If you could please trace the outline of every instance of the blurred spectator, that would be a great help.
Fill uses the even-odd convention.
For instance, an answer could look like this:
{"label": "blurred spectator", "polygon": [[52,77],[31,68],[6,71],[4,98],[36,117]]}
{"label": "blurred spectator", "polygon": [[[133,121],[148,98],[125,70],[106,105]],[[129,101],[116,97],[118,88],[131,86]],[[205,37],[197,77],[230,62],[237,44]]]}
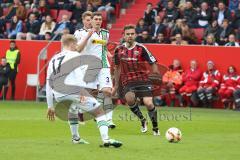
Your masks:
{"label": "blurred spectator", "polygon": [[213,21],[212,21],[211,25],[210,25],[205,29],[203,37],[207,37],[207,35],[212,34],[216,39],[218,32],[219,34],[220,28],[218,25],[217,21],[215,20]]}
{"label": "blurred spectator", "polygon": [[70,3],[70,1],[68,0],[57,0],[57,9],[60,9],[69,10],[71,6]]}
{"label": "blurred spectator", "polygon": [[179,60],[175,59],[174,61],[173,59],[173,64],[169,66],[169,70],[163,75],[163,80],[162,78],[163,84],[162,91],[163,99],[164,99],[168,98],[170,101],[170,106],[175,106],[176,96],[180,87],[181,87],[182,81],[182,75],[181,75],[183,71]]}
{"label": "blurred spectator", "polygon": [[221,26],[225,18],[226,19],[229,21],[233,20],[232,19],[231,16],[231,12],[228,10],[223,2],[219,2],[218,5],[218,10],[217,10],[215,18],[220,26]]}
{"label": "blurred spectator", "polygon": [[[92,8],[92,10],[88,10],[88,11],[91,11],[94,12],[97,11],[98,7],[101,6],[101,0],[89,0],[87,1],[87,5],[89,8]],[[88,5],[90,5],[89,7]],[[91,7],[90,7],[91,6]]]}
{"label": "blurred spectator", "polygon": [[209,24],[211,21],[212,17],[212,13],[208,6],[209,5],[205,2],[204,1],[201,5],[201,9],[199,10],[197,14],[198,26],[204,28],[206,28]]}
{"label": "blurred spectator", "polygon": [[213,34],[209,34],[206,39],[205,41],[204,39],[203,45],[214,46],[218,46],[218,43],[215,42],[215,39]]}
{"label": "blurred spectator", "polygon": [[57,24],[53,21],[51,16],[49,15],[47,15],[45,20],[46,21],[42,23],[39,34],[39,39],[45,38],[44,37],[47,32],[53,33],[52,32],[54,29],[56,25]]}
{"label": "blurred spectator", "polygon": [[160,0],[157,5],[158,6],[157,9],[158,7],[158,12],[167,8],[168,6],[169,8],[169,2],[171,2],[173,6],[178,6],[179,2],[179,0]]}
{"label": "blurred spectator", "polygon": [[29,20],[29,16],[32,14],[35,14],[36,18],[37,21],[38,19],[41,23],[41,17],[40,19],[41,16],[39,11],[37,7],[38,6],[34,6],[32,10],[28,13],[27,17]]}
{"label": "blurred spectator", "polygon": [[163,33],[159,33],[157,37],[153,42],[159,44],[169,44],[170,43],[168,39],[169,38],[165,38]]}
{"label": "blurred spectator", "polygon": [[9,10],[6,16],[7,17],[4,17],[6,21],[12,20],[11,19],[12,17],[16,15],[19,19],[24,20],[26,15],[26,11],[24,7],[21,3],[20,0],[14,0],[13,3],[9,8]]}
{"label": "blurred spectator", "polygon": [[194,9],[191,1],[187,1],[186,3],[186,7],[183,13],[183,17],[186,21],[186,22],[190,28],[194,28],[197,27],[197,18],[196,20],[197,16],[197,13],[195,9]]}
{"label": "blurred spectator", "polygon": [[197,91],[198,96],[200,100],[201,101],[203,106],[207,107],[211,107],[212,106],[213,98],[214,100],[214,95],[218,89],[219,86],[221,81],[221,76],[220,72],[216,69],[215,70],[215,66],[213,62],[214,61],[208,61],[207,64],[207,71],[203,73],[203,75],[201,80],[199,83],[199,87]]}
{"label": "blurred spectator", "polygon": [[198,67],[197,61],[195,60],[191,60],[190,63],[190,68],[184,72],[183,73],[182,78],[183,82],[183,86],[180,88],[179,92],[182,96],[184,100],[185,101],[187,106],[192,106],[192,105],[196,106],[198,103],[195,97],[197,95],[194,95],[198,88],[199,81],[201,80],[202,74],[201,70]]}
{"label": "blurred spectator", "polygon": [[147,3],[147,6],[145,11],[144,12],[144,18],[143,16],[146,25],[151,26],[154,21],[154,19],[157,15],[157,11],[154,9],[153,8],[152,3]]}
{"label": "blurred spectator", "polygon": [[239,3],[238,8],[235,13],[234,17],[234,21],[233,25],[235,29],[236,29],[240,28],[240,5]]}
{"label": "blurred spectator", "polygon": [[239,43],[237,42],[236,41],[235,35],[234,34],[230,34],[228,40],[229,42],[224,45],[227,46],[232,46],[239,47]]}
{"label": "blurred spectator", "polygon": [[107,13],[107,19],[110,20],[111,20],[111,14],[115,9],[117,2],[117,0],[100,0],[102,1],[101,6],[98,7],[98,11],[106,11]]}
{"label": "blurred spectator", "polygon": [[46,16],[50,14],[50,9],[46,2],[46,0],[39,0],[39,4],[38,8],[40,15],[40,20],[43,21],[45,20]]}
{"label": "blurred spectator", "polygon": [[229,6],[228,7],[231,12],[235,13],[238,9],[238,7],[240,0],[229,0]]}
{"label": "blurred spectator", "polygon": [[64,15],[63,14],[62,19],[59,23],[58,22],[53,31],[54,34],[60,34],[64,32],[62,31],[66,28],[68,28],[71,34],[72,32],[73,34],[73,27],[69,20],[69,16],[68,15]]}
{"label": "blurred spectator", "polygon": [[26,33],[19,32],[17,35],[17,38],[15,38],[19,40],[22,39],[31,40],[37,38],[38,34],[40,30],[40,24],[35,15],[36,14],[30,14],[29,19],[26,24]]}
{"label": "blurred spectator", "polygon": [[221,45],[226,45],[224,44],[228,41],[228,37],[229,35],[234,33],[234,31],[230,25],[229,26],[229,21],[226,19],[224,19],[221,27],[220,28],[219,32],[216,36],[217,40],[218,38],[218,43]]}
{"label": "blurred spectator", "polygon": [[87,6],[86,11],[88,11],[95,12],[96,10],[93,5],[92,3],[88,3]]}
{"label": "blurred spectator", "polygon": [[190,44],[196,44],[197,42],[197,38],[195,34],[195,33],[192,28],[190,28],[184,21],[181,27],[182,33],[182,38],[185,40]]}
{"label": "blurred spectator", "polygon": [[171,35],[172,37],[176,35],[177,34],[182,34],[182,30],[183,20],[181,19],[177,19],[175,24],[174,25],[171,30]]}
{"label": "blurred spectator", "polygon": [[10,39],[16,39],[17,34],[21,32],[22,32],[23,26],[22,20],[18,19],[17,15],[16,17],[15,15],[12,19],[12,20],[10,24],[10,27],[7,31],[9,40]]}
{"label": "blurred spectator", "polygon": [[[16,87],[15,82],[18,71],[18,66],[20,63],[20,52],[16,45],[15,41],[10,41],[10,49],[6,51],[6,57],[5,55],[7,62],[8,63],[9,63],[11,69],[10,70],[9,74],[9,78],[11,86],[12,91],[11,94],[11,99],[14,100],[15,98],[15,89]],[[7,95],[8,88],[6,88],[6,93]]]}
{"label": "blurred spectator", "polygon": [[236,72],[236,68],[233,66],[229,66],[227,70],[227,74],[224,75],[223,78],[222,82],[220,86],[220,88],[218,92],[220,96],[221,100],[223,103],[225,107],[225,108],[229,107],[230,103],[230,99],[233,98],[233,93],[236,89],[239,81],[240,81],[240,77]]}
{"label": "blurred spectator", "polygon": [[72,24],[75,26],[75,30],[82,28],[82,22],[81,24],[82,20],[82,15],[85,11],[85,9],[80,0],[76,1],[75,1],[73,6],[72,7],[72,14],[73,12],[71,19]]}
{"label": "blurred spectator", "polygon": [[235,105],[236,109],[235,107],[236,110],[240,110],[240,81],[239,79],[238,84],[235,91],[234,90],[233,94]]}
{"label": "blurred spectator", "polygon": [[136,39],[136,41],[140,43],[152,43],[152,41],[151,36],[150,36],[148,31],[146,30],[142,32],[141,36],[137,36]]}
{"label": "blurred spectator", "polygon": [[182,39],[182,35],[180,34],[176,34],[175,36],[175,40],[171,42],[171,44],[178,45],[187,45],[188,43],[188,42]]}
{"label": "blurred spectator", "polygon": [[54,40],[59,40],[60,41],[62,36],[69,34],[70,34],[70,32],[69,28],[64,28],[59,36],[56,36],[58,37]]}
{"label": "blurred spectator", "polygon": [[136,26],[136,31],[137,35],[141,35],[141,34],[144,30],[148,30],[148,26],[146,26],[143,18],[140,18]]}
{"label": "blurred spectator", "polygon": [[2,59],[1,57],[0,72],[0,96],[2,93],[2,97],[0,97],[0,100],[5,100],[6,98],[7,92],[8,78],[9,80],[10,66],[8,62],[7,64],[7,61],[5,57],[3,57]]}
{"label": "blurred spectator", "polygon": [[50,41],[52,38],[52,34],[50,32],[46,32],[43,39],[44,40]]}
{"label": "blurred spectator", "polygon": [[59,9],[58,6],[58,4],[56,0],[48,0],[48,5],[50,9]]}
{"label": "blurred spectator", "polygon": [[175,21],[179,18],[179,12],[178,10],[174,5],[173,1],[168,1],[166,11],[165,9],[164,23],[170,28],[174,25]]}
{"label": "blurred spectator", "polygon": [[150,28],[150,34],[152,38],[152,40],[156,40],[158,34],[160,33],[164,33],[166,28],[166,27],[161,21],[161,20],[160,16],[156,16],[155,19],[155,23],[152,24]]}

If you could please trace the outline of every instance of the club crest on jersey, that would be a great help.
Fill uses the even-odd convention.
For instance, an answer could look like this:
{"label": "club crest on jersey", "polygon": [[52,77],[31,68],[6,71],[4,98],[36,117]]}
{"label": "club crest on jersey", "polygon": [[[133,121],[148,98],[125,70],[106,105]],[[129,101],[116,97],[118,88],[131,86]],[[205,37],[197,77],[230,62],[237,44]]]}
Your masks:
{"label": "club crest on jersey", "polygon": [[139,54],[139,51],[134,51],[134,54],[137,55]]}

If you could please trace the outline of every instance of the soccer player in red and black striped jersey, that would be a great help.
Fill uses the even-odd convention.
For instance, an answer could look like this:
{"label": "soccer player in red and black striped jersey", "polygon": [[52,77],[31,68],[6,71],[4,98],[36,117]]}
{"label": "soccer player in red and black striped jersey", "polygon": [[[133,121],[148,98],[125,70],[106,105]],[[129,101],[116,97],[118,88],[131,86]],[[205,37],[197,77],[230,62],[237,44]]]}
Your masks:
{"label": "soccer player in red and black striped jersey", "polygon": [[[131,25],[124,26],[124,35],[125,43],[124,43],[116,48],[114,57],[115,71],[114,70],[115,85],[113,89],[113,93],[114,95],[118,89],[123,86],[122,93],[123,94],[119,93],[121,97],[124,97],[130,109],[141,121],[141,132],[147,132],[147,123],[146,119],[143,115],[138,105],[137,98],[142,98],[143,102],[148,110],[148,114],[152,122],[153,130],[153,135],[160,135],[158,127],[157,111],[153,103],[151,91],[151,86],[147,85],[148,79],[149,70],[145,66],[143,62],[151,64],[152,72],[159,74],[158,66],[157,66],[155,57],[151,54],[145,46],[134,41],[136,37],[135,27]],[[144,90],[144,95],[141,97],[138,96],[137,90]],[[142,87],[136,87],[140,85]]]}

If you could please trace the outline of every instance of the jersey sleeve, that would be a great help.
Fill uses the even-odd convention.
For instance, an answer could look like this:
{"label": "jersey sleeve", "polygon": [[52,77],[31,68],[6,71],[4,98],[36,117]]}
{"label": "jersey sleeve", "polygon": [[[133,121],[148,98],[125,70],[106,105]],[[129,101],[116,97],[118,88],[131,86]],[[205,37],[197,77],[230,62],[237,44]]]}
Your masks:
{"label": "jersey sleeve", "polygon": [[48,108],[53,107],[53,90],[50,86],[49,81],[50,81],[50,77],[53,71],[52,72],[52,67],[51,63],[52,65],[52,59],[49,63],[47,71],[46,84],[46,92],[47,102]]}
{"label": "jersey sleeve", "polygon": [[156,59],[152,54],[146,47],[142,46],[143,50],[142,52],[142,56],[145,60],[151,64],[155,63],[156,62],[158,61]]}

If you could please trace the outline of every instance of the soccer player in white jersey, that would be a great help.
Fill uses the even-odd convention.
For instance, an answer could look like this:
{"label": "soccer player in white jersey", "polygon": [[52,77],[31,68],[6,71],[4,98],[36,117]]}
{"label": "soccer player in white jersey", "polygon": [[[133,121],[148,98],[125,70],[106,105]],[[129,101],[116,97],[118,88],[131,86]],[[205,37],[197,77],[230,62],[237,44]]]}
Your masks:
{"label": "soccer player in white jersey", "polygon": [[[78,41],[78,45],[77,50],[82,53],[85,54],[92,55],[96,56],[102,60],[103,67],[98,75],[97,82],[98,80],[99,86],[99,90],[103,93],[105,98],[112,101],[110,97],[111,97],[112,87],[112,81],[110,71],[110,66],[107,57],[108,51],[106,45],[108,41],[109,37],[109,32],[106,30],[101,28],[102,22],[102,14],[98,12],[96,12],[92,13],[87,11],[87,12],[83,13],[82,17],[84,26],[82,29],[77,30],[74,34]],[[113,110],[111,109],[107,111],[106,110],[106,115],[109,126],[109,128],[115,128],[116,125],[113,123],[112,118]],[[89,20],[91,17],[91,29],[89,29]],[[88,33],[92,31],[93,33],[90,37]],[[103,103],[103,100],[97,99],[100,101],[99,102]]]}
{"label": "soccer player in white jersey", "polygon": [[[67,62],[74,60],[72,59],[80,58],[85,55],[78,54],[80,53],[76,51],[77,42],[76,38],[72,35],[66,35],[62,37],[62,46],[63,48],[61,52],[57,54],[50,60],[47,72],[47,83],[46,87],[47,93],[47,103],[48,105],[47,116],[49,120],[55,120],[55,109],[53,103],[55,97],[56,102],[61,102],[65,100],[71,100],[72,104],[69,109],[69,121],[70,129],[72,136],[72,142],[75,144],[88,144],[88,142],[82,139],[79,134],[78,129],[78,110],[80,109],[87,112],[91,113],[95,118],[97,122],[102,140],[104,144],[101,146],[107,147],[112,146],[119,147],[123,144],[120,142],[109,138],[108,133],[108,126],[106,118],[105,113],[102,108],[100,103],[92,96],[83,96],[81,91],[73,93],[73,92],[68,94],[59,92],[59,87],[53,87],[52,89],[52,84],[56,84],[63,88],[70,86],[80,86],[80,87],[96,89],[98,85],[94,82],[86,83],[83,79],[86,73],[86,68],[84,71],[85,66],[80,66],[72,71],[66,76],[66,70],[68,67]],[[59,83],[57,80],[60,78],[52,78],[52,76],[62,77],[64,74],[66,77],[62,83]],[[92,31],[87,34],[92,34]]]}

